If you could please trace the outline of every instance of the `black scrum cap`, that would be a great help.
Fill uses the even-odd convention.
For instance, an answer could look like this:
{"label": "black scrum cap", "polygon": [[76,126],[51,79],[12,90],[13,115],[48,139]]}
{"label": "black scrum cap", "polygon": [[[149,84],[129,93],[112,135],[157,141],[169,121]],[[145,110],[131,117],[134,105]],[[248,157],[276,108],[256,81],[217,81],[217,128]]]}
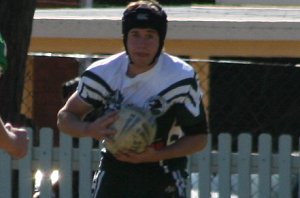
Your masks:
{"label": "black scrum cap", "polygon": [[158,32],[160,41],[158,51],[154,59],[151,63],[152,64],[160,54],[164,44],[165,36],[166,38],[167,26],[167,16],[165,12],[161,9],[157,10],[153,8],[149,7],[138,7],[134,9],[128,9],[124,11],[122,21],[122,27],[123,39],[125,47],[127,54],[128,54],[126,41],[127,43],[127,36],[129,31],[133,28],[150,28],[155,30]]}

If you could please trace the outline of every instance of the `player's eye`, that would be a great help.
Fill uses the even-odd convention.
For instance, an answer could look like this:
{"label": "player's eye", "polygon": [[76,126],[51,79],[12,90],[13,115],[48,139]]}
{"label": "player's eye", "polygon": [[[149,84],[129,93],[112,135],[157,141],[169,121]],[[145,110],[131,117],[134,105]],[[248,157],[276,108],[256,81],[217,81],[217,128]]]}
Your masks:
{"label": "player's eye", "polygon": [[136,32],[131,32],[129,35],[130,37],[135,38],[139,38],[140,36],[141,35]]}
{"label": "player's eye", "polygon": [[145,37],[148,39],[154,39],[156,37],[152,34],[147,34]]}

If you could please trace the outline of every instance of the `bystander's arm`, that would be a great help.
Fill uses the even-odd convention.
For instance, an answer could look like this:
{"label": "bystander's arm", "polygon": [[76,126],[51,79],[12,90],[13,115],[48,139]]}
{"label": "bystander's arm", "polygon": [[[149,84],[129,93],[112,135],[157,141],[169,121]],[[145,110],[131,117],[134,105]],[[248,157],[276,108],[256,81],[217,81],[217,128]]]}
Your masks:
{"label": "bystander's arm", "polygon": [[0,119],[0,148],[5,150],[7,152],[13,157],[18,159],[24,157],[27,153],[29,138],[28,140],[27,131],[23,128],[17,128],[13,127],[10,123],[4,124],[1,118]]}

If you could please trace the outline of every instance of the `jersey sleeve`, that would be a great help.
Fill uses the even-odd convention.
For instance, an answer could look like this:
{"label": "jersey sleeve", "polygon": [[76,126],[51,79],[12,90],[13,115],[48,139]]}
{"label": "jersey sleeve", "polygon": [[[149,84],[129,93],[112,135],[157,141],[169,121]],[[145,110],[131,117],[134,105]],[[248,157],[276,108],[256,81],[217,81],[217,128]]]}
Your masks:
{"label": "jersey sleeve", "polygon": [[178,104],[176,108],[176,118],[177,124],[181,126],[182,129],[186,135],[201,134],[206,134],[207,132],[207,124],[206,115],[202,99],[202,94],[203,96],[201,89],[199,85],[199,81],[197,76],[195,73],[195,77],[193,81],[191,81],[190,87],[188,92],[185,97],[185,98],[182,103]]}
{"label": "jersey sleeve", "polygon": [[108,84],[99,76],[90,71],[85,71],[82,75],[77,90],[78,95],[80,96],[83,101],[97,108],[104,105],[107,97],[112,91]]}
{"label": "jersey sleeve", "polygon": [[181,127],[183,131],[186,135],[202,134],[206,134],[208,133],[207,124],[206,115],[205,111],[203,107],[203,103],[201,101],[199,108],[200,113],[199,115],[195,117],[183,108],[181,110],[180,106],[178,110],[180,112],[179,115],[178,117],[177,115],[177,121],[178,123]]}

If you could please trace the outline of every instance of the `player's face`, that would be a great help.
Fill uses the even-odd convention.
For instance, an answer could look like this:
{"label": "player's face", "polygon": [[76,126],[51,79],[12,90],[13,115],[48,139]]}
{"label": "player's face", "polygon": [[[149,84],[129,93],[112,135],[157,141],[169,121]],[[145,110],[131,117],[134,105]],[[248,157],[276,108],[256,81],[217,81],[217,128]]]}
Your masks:
{"label": "player's face", "polygon": [[159,36],[157,31],[153,29],[145,28],[146,29],[138,28],[134,28],[129,31],[127,41],[127,48],[131,58],[134,64],[144,66],[142,65],[148,66],[152,61],[158,50],[159,44]]}

